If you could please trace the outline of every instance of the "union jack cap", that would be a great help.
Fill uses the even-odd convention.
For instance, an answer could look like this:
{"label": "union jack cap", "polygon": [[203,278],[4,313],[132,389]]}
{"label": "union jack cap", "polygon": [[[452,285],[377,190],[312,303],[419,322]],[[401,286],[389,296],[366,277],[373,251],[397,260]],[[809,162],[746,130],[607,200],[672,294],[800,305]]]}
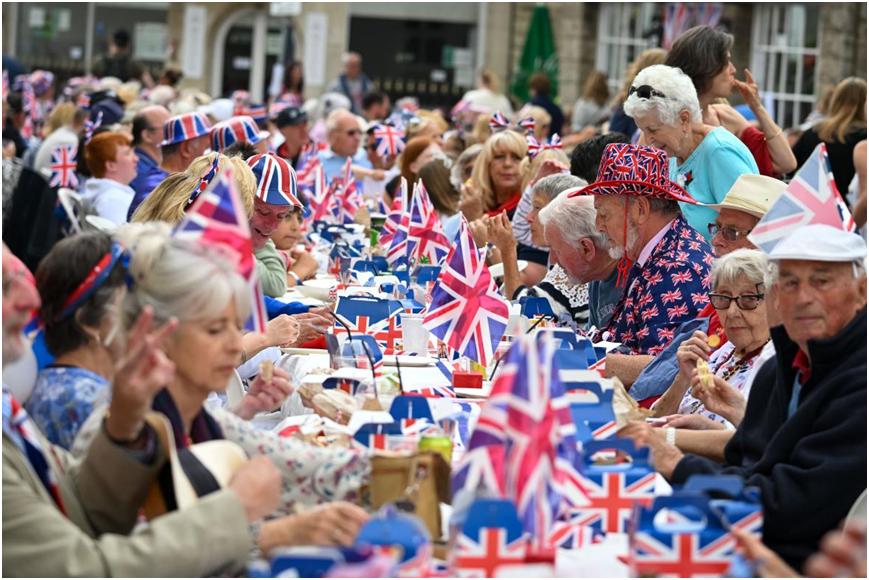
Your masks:
{"label": "union jack cap", "polygon": [[596,181],[567,195],[573,197],[580,195],[626,195],[666,199],[696,205],[697,201],[684,189],[669,179],[669,160],[667,154],[662,150],[654,147],[616,143],[605,146]]}
{"label": "union jack cap", "polygon": [[166,121],[163,127],[164,139],[161,143],[161,146],[166,146],[197,138],[209,134],[210,130],[210,125],[205,115],[198,112],[192,112],[175,116]]}
{"label": "union jack cap", "polygon": [[237,116],[228,120],[217,123],[212,129],[211,133],[212,143],[212,150],[217,151],[221,151],[239,142],[247,142],[255,145],[270,136],[269,131],[261,131],[254,120],[248,116]]}
{"label": "union jack cap", "polygon": [[268,153],[255,155],[248,160],[248,164],[252,170],[257,180],[256,198],[270,205],[274,205],[303,207],[297,196],[296,174],[289,162],[281,158]]}

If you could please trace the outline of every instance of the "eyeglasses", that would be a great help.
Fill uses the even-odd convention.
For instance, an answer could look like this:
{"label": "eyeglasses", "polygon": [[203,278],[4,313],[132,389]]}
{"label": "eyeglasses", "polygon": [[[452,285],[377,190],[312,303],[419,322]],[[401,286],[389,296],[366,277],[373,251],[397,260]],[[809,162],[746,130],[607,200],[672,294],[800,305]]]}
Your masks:
{"label": "eyeglasses", "polygon": [[646,99],[650,99],[653,97],[667,98],[665,94],[659,91],[648,85],[643,85],[638,87],[631,87],[629,91],[628,96],[636,93],[639,98]]}
{"label": "eyeglasses", "polygon": [[764,293],[748,294],[743,294],[736,297],[720,294],[710,293],[709,297],[713,307],[717,310],[723,311],[729,309],[731,302],[736,301],[737,307],[741,310],[755,310],[764,297]]}
{"label": "eyeglasses", "polygon": [[720,226],[715,223],[708,223],[708,230],[713,238],[716,234],[720,233],[723,239],[730,242],[736,241],[743,237],[747,236],[752,230],[739,230],[730,226]]}

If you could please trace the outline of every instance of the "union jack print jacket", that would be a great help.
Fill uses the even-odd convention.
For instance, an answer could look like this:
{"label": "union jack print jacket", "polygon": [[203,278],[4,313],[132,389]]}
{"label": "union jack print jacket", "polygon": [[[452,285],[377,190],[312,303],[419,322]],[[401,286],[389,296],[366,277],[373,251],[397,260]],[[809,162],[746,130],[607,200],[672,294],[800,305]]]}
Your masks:
{"label": "union jack print jacket", "polygon": [[658,355],[672,340],[676,330],[681,323],[695,318],[708,302],[709,273],[713,258],[711,247],[702,235],[694,229],[680,215],[671,222],[669,229],[656,246],[642,267],[635,263],[629,274],[626,292],[617,306],[607,331],[612,335],[609,340],[622,343],[623,350],[631,354]]}

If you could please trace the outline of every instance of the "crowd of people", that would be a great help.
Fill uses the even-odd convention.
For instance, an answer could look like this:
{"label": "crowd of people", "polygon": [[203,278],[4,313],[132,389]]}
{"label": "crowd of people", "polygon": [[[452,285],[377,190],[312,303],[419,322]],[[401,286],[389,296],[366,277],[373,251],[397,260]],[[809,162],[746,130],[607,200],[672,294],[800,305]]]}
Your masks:
{"label": "crowd of people", "polygon": [[[178,88],[178,75],[166,74],[155,83],[125,55],[129,36],[115,34],[116,51],[99,67],[102,75],[58,80],[47,70],[10,78],[3,102],[3,368],[38,360],[35,384],[3,383],[3,568],[11,576],[196,576],[239,572],[251,555],[287,545],[350,545],[368,516],[358,505],[376,459],[367,449],[316,447],[260,429],[250,419],[278,407],[295,388],[282,369],[251,379],[242,400],[231,405],[219,396],[240,365],[270,347],[315,346],[332,323],[329,306],[310,307],[280,298],[326,269],[306,237],[315,173],[327,184],[346,179],[347,162],[364,201],[358,222],[408,206],[417,182],[427,191],[447,238],[454,239],[464,220],[489,265],[503,264],[499,288],[505,299],[545,298],[561,327],[620,345],[607,355],[605,367],[654,418],[623,427],[619,434],[651,448],[655,469],[675,485],[695,474],[731,474],[760,489],[764,521],[762,542],[740,535],[743,551],[764,559],[763,575],[866,575],[866,242],[859,234],[827,225],[802,225],[768,252],[748,238],[820,143],[826,144],[834,182],[864,237],[866,217],[866,81],[843,78],[806,128],[779,127],[766,109],[750,70],[737,79],[730,33],[700,25],[682,34],[668,51],[650,48],[629,67],[620,92],[611,100],[604,72],[591,73],[575,106],[558,106],[545,73],[531,76],[527,104],[509,100],[491,70],[451,110],[423,109],[412,95],[393,102],[364,73],[360,54],[346,54],[342,72],[325,94],[306,102],[301,64],[288,65],[282,89],[266,103],[254,103],[245,91],[213,96]],[[171,234],[218,172],[229,169],[249,226],[254,255],[231,260],[227,253]],[[164,514],[144,517],[140,511],[150,491],[171,481],[170,454],[191,472],[202,468],[189,446],[215,440],[232,440],[252,457],[222,490],[214,481],[198,481],[199,503],[181,507],[165,497]],[[241,261],[256,271],[269,320],[264,334],[243,331],[251,307]],[[727,101],[735,95],[749,107],[749,120]],[[71,233],[68,215],[81,222],[83,232]],[[159,443],[167,430],[175,448]]]}

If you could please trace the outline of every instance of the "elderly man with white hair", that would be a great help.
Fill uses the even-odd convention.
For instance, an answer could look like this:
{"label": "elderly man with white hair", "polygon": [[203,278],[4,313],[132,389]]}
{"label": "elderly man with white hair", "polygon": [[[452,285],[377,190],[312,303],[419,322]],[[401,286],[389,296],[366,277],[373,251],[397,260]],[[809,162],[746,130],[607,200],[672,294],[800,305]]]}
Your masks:
{"label": "elderly man with white hair", "polygon": [[318,153],[328,184],[336,177],[342,177],[342,172],[347,159],[352,159],[351,165],[368,169],[372,167],[363,148],[360,148],[363,132],[357,117],[346,109],[341,108],[330,113],[326,120],[326,129],[329,148]]}
{"label": "elderly man with white hair", "polygon": [[724,465],[696,455],[685,455],[660,432],[645,423],[631,423],[619,433],[651,447],[656,469],[674,484],[681,484],[694,474],[733,474],[760,490],[764,514],[763,541],[797,571],[811,554],[817,551],[823,535],[836,528],[866,487],[867,455],[866,413],[867,357],[865,243],[858,235],[825,225],[816,224],[798,228],[768,253],[777,266],[776,302],[783,325],[770,330],[777,355],[761,367],[753,382],[743,419],[724,450]]}
{"label": "elderly man with white hair", "polygon": [[[700,204],[719,204],[739,176],[746,173],[758,174],[758,167],[750,151],[738,138],[722,127],[713,127],[703,123],[696,90],[690,78],[679,69],[663,65],[653,65],[639,72],[633,81],[624,105],[625,114],[632,117],[643,134],[642,143],[663,149],[671,159],[670,179],[685,189]],[[709,239],[707,224],[715,221],[716,211],[708,207],[680,203],[684,217],[691,226]]]}

